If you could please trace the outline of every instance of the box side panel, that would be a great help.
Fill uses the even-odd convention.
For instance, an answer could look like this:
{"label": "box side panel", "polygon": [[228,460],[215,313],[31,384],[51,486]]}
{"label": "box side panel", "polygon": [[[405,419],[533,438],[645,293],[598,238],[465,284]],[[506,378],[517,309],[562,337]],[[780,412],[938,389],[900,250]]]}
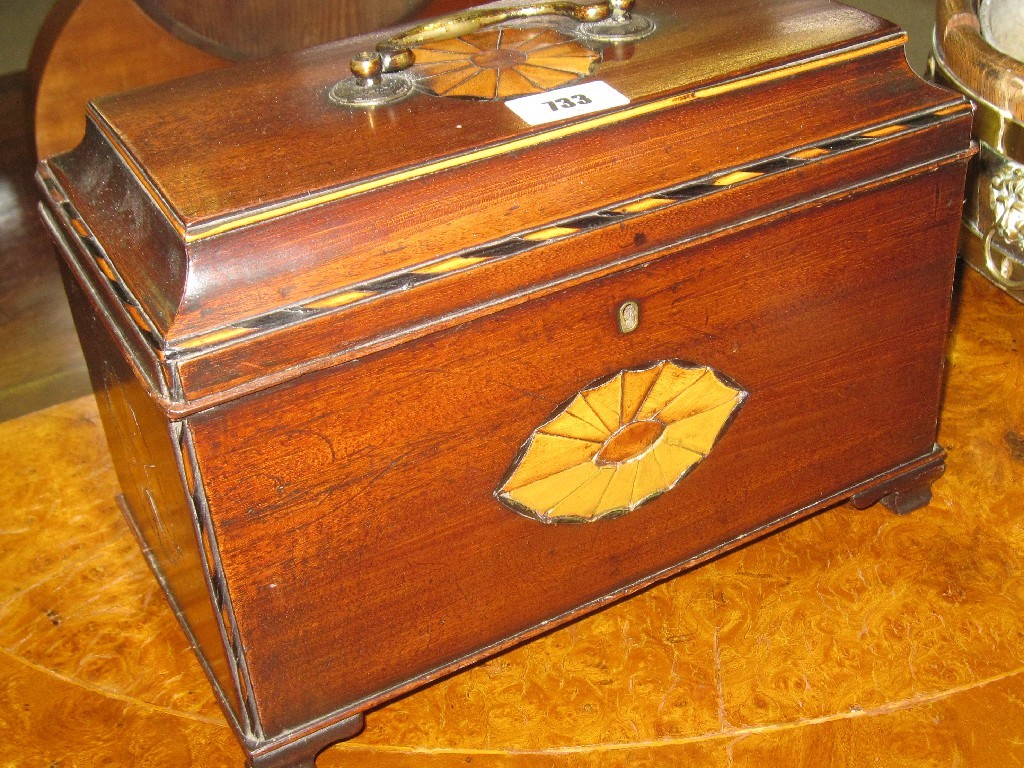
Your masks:
{"label": "box side panel", "polygon": [[[720,546],[933,450],[964,166],[959,162],[863,191],[674,253],[651,264],[584,284],[209,410],[192,418],[198,456],[261,717],[270,737],[327,714],[353,712],[447,666],[463,663],[509,637],[537,632],[545,622],[653,574],[668,572]],[[529,435],[582,390],[621,371],[642,369],[665,359],[711,366],[750,394],[707,457],[673,489],[624,516],[583,525],[546,525],[517,514],[494,497]],[[619,307],[636,301],[640,327],[627,334],[619,330]]]}
{"label": "box side panel", "polygon": [[203,557],[197,542],[195,518],[180,469],[181,449],[173,435],[178,431],[154,403],[133,372],[108,327],[62,260],[65,287],[85,356],[102,421],[123,496],[122,508],[144,552],[223,702],[240,722],[237,693],[204,573]]}

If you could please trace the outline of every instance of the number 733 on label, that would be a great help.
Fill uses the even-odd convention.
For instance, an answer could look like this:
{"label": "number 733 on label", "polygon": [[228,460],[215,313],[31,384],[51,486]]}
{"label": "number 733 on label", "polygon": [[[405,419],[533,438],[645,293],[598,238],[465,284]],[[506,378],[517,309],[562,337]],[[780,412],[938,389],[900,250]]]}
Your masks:
{"label": "number 733 on label", "polygon": [[537,125],[626,105],[630,103],[630,99],[603,81],[594,81],[510,100],[505,102],[506,106],[530,125]]}
{"label": "number 733 on label", "polygon": [[555,100],[544,102],[553,111],[557,111],[561,109],[572,109],[584,105],[591,104],[594,102],[586,95],[581,93],[577,93],[566,97],[561,97]]}

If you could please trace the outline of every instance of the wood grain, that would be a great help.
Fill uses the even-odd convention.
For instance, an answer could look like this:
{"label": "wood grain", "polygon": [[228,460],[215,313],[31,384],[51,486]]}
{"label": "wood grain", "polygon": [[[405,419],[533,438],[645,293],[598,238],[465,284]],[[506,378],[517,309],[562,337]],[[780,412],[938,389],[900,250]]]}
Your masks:
{"label": "wood grain", "polygon": [[[96,105],[102,120],[152,176],[177,219],[190,227],[333,188],[350,186],[366,179],[533,133],[500,103],[477,103],[422,95],[373,112],[333,107],[322,94],[345,73],[350,57],[389,36],[384,32],[212,72],[176,87],[103,99]],[[784,3],[769,10],[745,0],[728,4],[716,11],[697,3],[682,13],[664,0],[649,0],[648,11],[662,23],[662,33],[636,46],[629,60],[605,62],[598,70],[601,78],[639,103],[761,70],[765,65],[811,58],[818,54],[894,37],[898,30],[887,22],[853,11],[824,5],[809,11],[798,3]],[[802,36],[775,36],[770,30],[792,18],[815,21]],[[929,98],[916,78],[906,81],[891,98]],[[324,149],[333,145],[337,135],[346,135],[345,164],[338,166]],[[262,130],[241,130],[257,110]],[[203,108],[213,92],[221,95],[216,111]],[[201,157],[188,154],[197,141],[206,148]],[[700,41],[685,32],[695,26],[703,29]],[[263,169],[285,167],[290,173],[268,174]],[[718,52],[712,57],[697,54],[709,46]],[[885,72],[890,79],[900,79],[895,68]],[[192,142],[180,133],[188,124]],[[911,74],[903,59],[904,75]]]}
{"label": "wood grain", "polygon": [[[116,266],[162,336],[175,343],[280,310],[288,310],[332,291],[428,264],[438,257],[503,239],[511,232],[535,229],[567,216],[583,214],[706,175],[712,158],[716,171],[763,158],[765,144],[775,152],[790,151],[914,111],[955,103],[947,93],[920,87],[896,47],[843,65],[850,87],[836,100],[835,73],[826,69],[803,73],[800,92],[813,99],[833,99],[833,108],[807,111],[802,101],[788,99],[789,81],[758,85],[760,98],[780,104],[766,114],[762,101],[747,98],[744,88],[696,103],[687,102],[636,120],[629,150],[634,161],[614,174],[604,173],[599,157],[614,157],[621,150],[621,126],[610,125],[473,162],[453,161],[453,166],[308,207],[243,227],[185,245],[148,194],[133,184],[97,126],[83,151],[57,160],[53,170],[64,180],[83,176],[88,157],[103,165],[103,182],[73,193],[75,203],[101,241],[110,243]],[[234,205],[258,205],[303,181],[320,187],[351,182],[363,173],[395,171],[399,162],[412,162],[411,148],[365,155],[355,146],[341,178],[322,160],[315,138],[292,136],[298,116],[281,125],[283,145],[302,147],[297,163],[310,170],[268,179],[261,169],[271,150],[257,132],[240,168],[260,178],[259,200],[250,198],[255,181],[243,191],[225,156],[210,161],[213,168],[186,178],[162,151],[150,156],[155,177],[192,185],[205,178],[204,195],[230,174],[223,199],[242,193]],[[378,330],[421,326],[438,305],[439,294],[423,289],[383,311],[379,305],[323,316],[354,342],[367,343]],[[440,290],[443,304],[489,289],[499,279],[514,294],[538,278],[540,259],[523,258],[460,278],[458,291]],[[237,362],[186,356],[181,376],[190,400],[237,384]],[[261,360],[259,337],[247,349],[243,377],[295,366],[298,360]],[[267,338],[269,354],[318,358],[306,345],[316,340]],[[367,116],[309,114],[307,128],[327,144],[332,121]],[[470,126],[467,101],[433,98],[454,106],[450,115],[437,106],[435,117]],[[122,195],[130,195],[137,226],[127,231],[112,213]],[[701,125],[733,122],[756,123],[760,132],[705,132]],[[402,202],[388,224],[388,238],[379,238],[378,213],[394,206],[397,193]],[[509,137],[488,121],[476,128],[480,142]],[[460,217],[450,216],[450,195],[438,193],[441,185],[464,198]],[[139,113],[131,118],[132,131],[150,137],[149,118]],[[278,256],[235,269],[253,249]],[[952,126],[931,144],[948,148],[959,128]],[[310,337],[331,340],[337,353],[337,331],[317,328]],[[565,255],[569,271],[576,270],[585,253],[575,249]],[[459,153],[470,148],[460,135],[448,151]],[[321,321],[312,317],[309,325],[296,325],[289,331],[300,335]],[[395,129],[382,126],[371,141],[381,141]],[[505,110],[500,104],[476,103],[477,108]],[[222,350],[227,359],[243,347],[237,345]],[[312,241],[302,235],[306,230],[324,233]],[[924,140],[912,152],[933,152]],[[211,147],[239,145],[213,138]],[[541,184],[547,174],[563,183]],[[160,97],[155,114],[169,105]],[[778,199],[767,191],[763,203]]]}
{"label": "wood grain", "polygon": [[[348,365],[202,412],[190,419],[241,633],[254,638],[248,664],[267,728],[291,727],[283,713],[338,707],[400,682],[408,673],[429,674],[442,658],[447,664],[652,573],[667,569],[801,506],[931,450],[938,399],[938,369],[962,167],[937,186],[927,177],[820,209],[814,217],[796,217],[678,254],[638,273],[615,276],[553,295],[360,361],[354,367],[363,381],[373,380],[376,405],[367,410]],[[683,354],[731,376],[752,394],[710,458],[678,488],[643,509],[600,526],[545,527],[494,505],[490,498],[522,440],[583,383],[608,373]],[[648,320],[646,328],[622,338],[613,317],[625,297],[637,299]],[[850,229],[842,249],[816,235],[855,221],[872,222],[870,240]],[[909,225],[931,216],[927,188],[946,201],[945,224],[922,232]],[[295,627],[287,638],[265,631],[296,614],[313,617],[331,611],[335,619]],[[805,279],[823,262],[845,277],[830,287]],[[362,663],[329,685],[329,671],[355,654]],[[372,606],[347,604],[345,594],[373,594]],[[510,350],[496,360],[486,351],[499,336]],[[393,583],[393,561],[409,562],[402,584]],[[892,259],[905,248],[919,255],[920,263]],[[702,279],[694,280],[682,264],[699,261]],[[758,304],[747,301],[750,284],[760,285]],[[574,350],[574,366],[560,365],[565,348]],[[458,541],[463,557],[449,558],[451,541]],[[413,509],[445,510],[425,519]],[[389,557],[374,557],[374,547],[386,547]],[[274,429],[285,412],[288,429]]]}
{"label": "wood grain", "polygon": [[284,3],[279,0],[248,0],[244,8],[237,3],[197,3],[153,0],[140,3],[129,0],[57,0],[34,44],[29,65],[34,105],[36,155],[41,159],[74,148],[84,137],[86,103],[98,97],[224,66],[226,60],[306,47],[391,24],[414,12],[422,17],[453,12],[471,4],[465,0],[419,3],[414,0],[391,0],[387,3],[325,2],[317,0]]}
{"label": "wood grain", "polygon": [[59,277],[50,239],[37,214],[38,196],[31,177],[34,168],[28,82],[24,73],[0,76],[0,270],[4,276],[0,283],[0,421],[79,396],[89,391],[88,378]]}

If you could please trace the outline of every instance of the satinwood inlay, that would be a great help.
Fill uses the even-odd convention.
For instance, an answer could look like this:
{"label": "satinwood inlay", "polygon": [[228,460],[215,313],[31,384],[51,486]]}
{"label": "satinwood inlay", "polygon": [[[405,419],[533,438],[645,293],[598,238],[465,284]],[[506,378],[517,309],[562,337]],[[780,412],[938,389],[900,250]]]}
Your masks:
{"label": "satinwood inlay", "polygon": [[571,402],[531,435],[511,473],[496,495],[519,512],[544,522],[588,522],[629,512],[672,488],[706,456],[747,394],[742,389],[722,380],[713,369],[663,361],[641,370],[624,370],[603,383],[582,390]]}

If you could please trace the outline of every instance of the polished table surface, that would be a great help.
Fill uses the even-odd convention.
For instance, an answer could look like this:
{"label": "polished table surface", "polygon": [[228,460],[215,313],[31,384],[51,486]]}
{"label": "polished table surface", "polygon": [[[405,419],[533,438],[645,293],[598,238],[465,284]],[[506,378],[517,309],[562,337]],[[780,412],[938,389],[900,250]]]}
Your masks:
{"label": "polished table surface", "polygon": [[[862,512],[842,505],[370,713],[363,734],[320,755],[319,768],[354,766],[575,766],[579,765],[1006,766],[1024,762],[1024,310],[970,271],[960,275],[939,439],[949,452],[947,474],[935,484],[932,504],[904,518],[877,506]],[[0,471],[7,505],[0,526],[0,766],[242,766],[242,758],[201,671],[117,509],[116,484],[92,398],[85,396],[0,423]]]}

